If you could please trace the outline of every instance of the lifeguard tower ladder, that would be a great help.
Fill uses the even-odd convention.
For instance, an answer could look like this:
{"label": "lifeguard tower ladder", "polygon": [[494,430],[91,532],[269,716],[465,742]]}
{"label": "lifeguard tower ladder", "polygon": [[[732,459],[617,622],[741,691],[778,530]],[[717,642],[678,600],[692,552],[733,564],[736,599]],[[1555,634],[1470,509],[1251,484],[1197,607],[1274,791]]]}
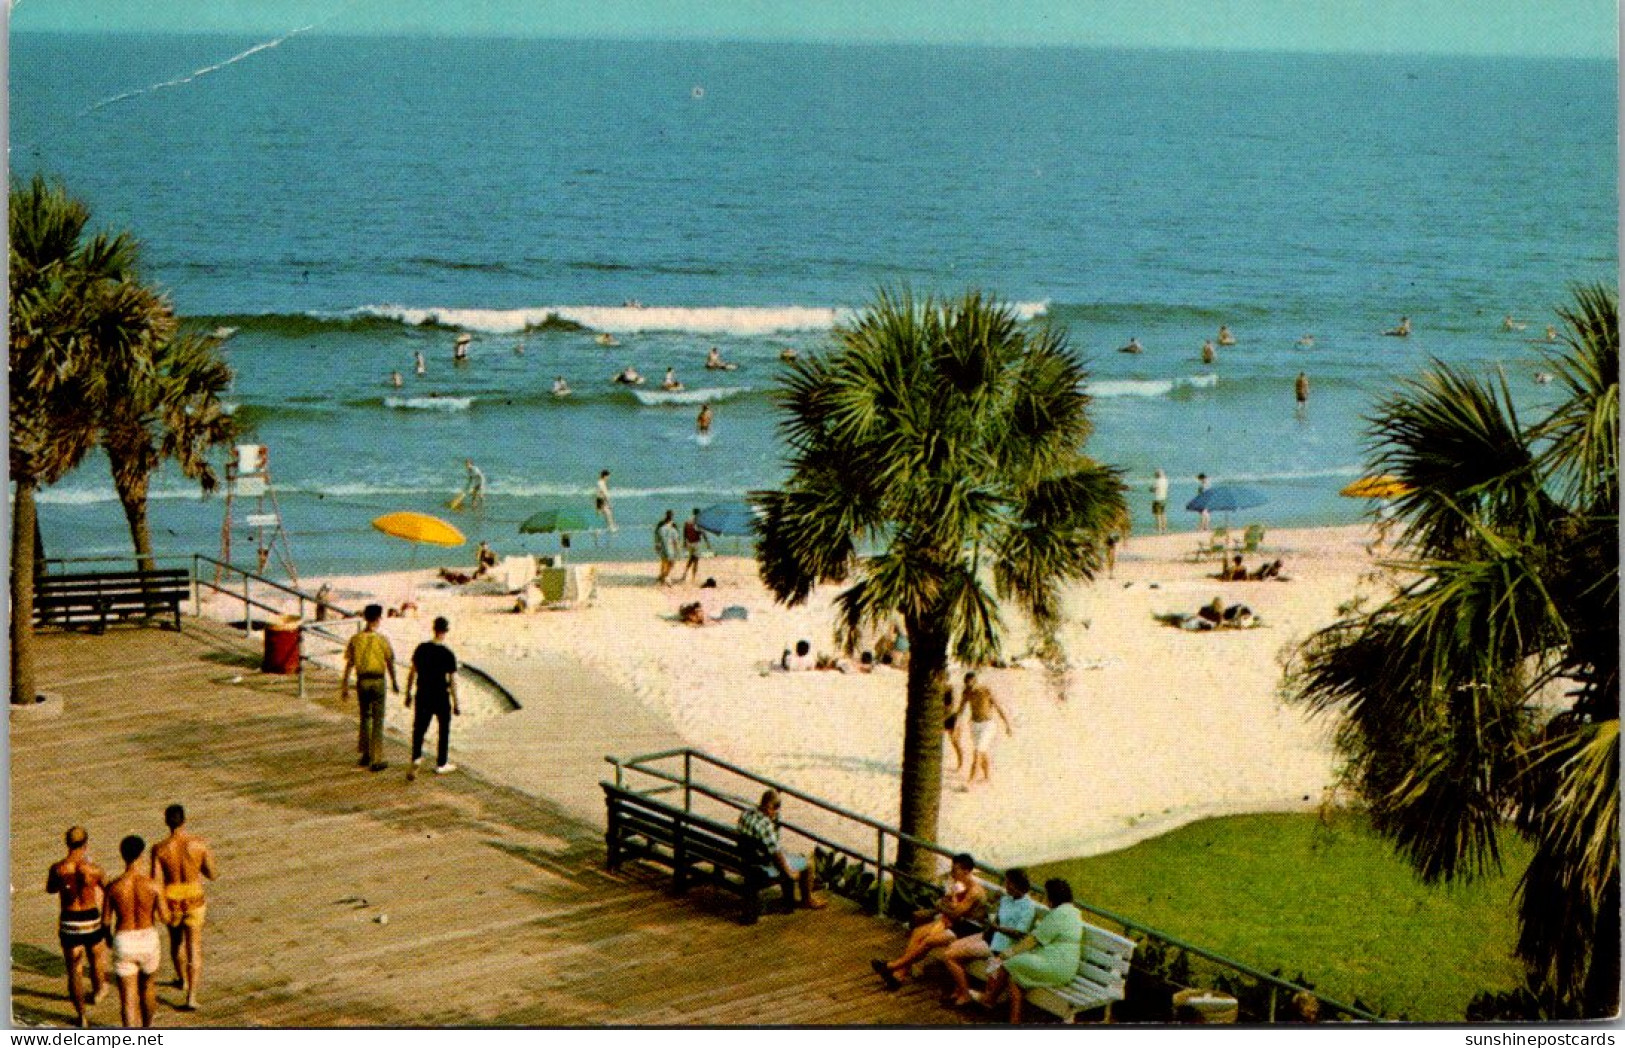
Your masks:
{"label": "lifeguard tower ladder", "polygon": [[[233,530],[245,530],[255,546],[257,571],[263,573],[274,553],[292,584],[297,585],[298,577],[271,477],[268,447],[255,444],[235,445],[234,457],[227,461],[224,515],[220,561],[232,564]],[[252,508],[238,506],[239,500],[252,500]],[[240,508],[245,511],[240,519],[236,516]]]}

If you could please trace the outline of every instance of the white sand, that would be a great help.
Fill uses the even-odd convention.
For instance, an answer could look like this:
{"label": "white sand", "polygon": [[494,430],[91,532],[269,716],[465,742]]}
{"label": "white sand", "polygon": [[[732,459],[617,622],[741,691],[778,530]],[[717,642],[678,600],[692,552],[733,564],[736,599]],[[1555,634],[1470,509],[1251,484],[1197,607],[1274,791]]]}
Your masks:
{"label": "white sand", "polygon": [[[1271,532],[1267,545],[1286,561],[1289,582],[1223,583],[1206,577],[1216,566],[1185,561],[1197,540],[1193,534],[1134,539],[1121,554],[1115,576],[1068,593],[1063,641],[1075,667],[1063,697],[1057,697],[1042,669],[988,669],[982,676],[1012,716],[1014,736],[1000,736],[992,754],[993,781],[959,793],[949,752],[939,840],[995,864],[1032,862],[1112,850],[1206,815],[1310,808],[1320,803],[1336,772],[1328,722],[1313,722],[1279,698],[1282,652],[1330,622],[1372,569],[1366,528]],[[569,680],[528,676],[517,666],[581,664],[622,688],[629,721],[666,723],[686,743],[884,822],[895,824],[906,679],[901,671],[763,673],[763,667],[801,637],[831,652],[831,602],[839,587],[822,587],[804,608],[775,606],[745,558],[712,558],[702,570],[720,581],[715,606],[744,605],[750,620],[693,628],[673,622],[679,604],[698,598],[695,586],[657,588],[652,564],[601,564],[597,599],[591,607],[519,616],[507,612],[513,598],[463,593],[421,580],[416,585],[417,617],[387,624],[403,658],[437,613],[453,619],[452,645],[467,662],[495,667],[515,693],[569,693]],[[1185,632],[1156,623],[1153,613],[1194,610],[1216,596],[1251,606],[1268,626],[1250,631]],[[331,579],[347,605],[366,593],[399,604],[409,583],[399,575]],[[496,748],[482,757],[494,778],[520,756]],[[1026,628],[1012,612],[1009,651],[1026,648]],[[595,749],[628,756],[611,728]],[[604,766],[585,759],[580,775],[595,783]]]}

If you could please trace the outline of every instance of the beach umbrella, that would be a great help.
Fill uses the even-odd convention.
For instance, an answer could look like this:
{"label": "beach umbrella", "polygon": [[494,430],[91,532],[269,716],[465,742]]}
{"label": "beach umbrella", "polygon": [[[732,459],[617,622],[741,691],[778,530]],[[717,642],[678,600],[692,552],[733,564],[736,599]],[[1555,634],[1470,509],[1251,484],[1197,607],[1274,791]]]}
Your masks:
{"label": "beach umbrella", "polygon": [[561,550],[570,548],[569,537],[570,533],[592,530],[592,522],[583,512],[569,508],[562,509],[544,509],[533,514],[520,523],[518,530],[520,534],[559,534],[561,538]]}
{"label": "beach umbrella", "polygon": [[1409,494],[1413,489],[1406,482],[1395,476],[1386,474],[1360,478],[1341,489],[1339,494],[1346,497],[1368,499],[1389,499]]}
{"label": "beach umbrella", "polygon": [[1186,509],[1196,513],[1204,510],[1229,513],[1238,510],[1247,509],[1262,505],[1268,501],[1267,496],[1257,489],[1241,485],[1227,484],[1220,484],[1203,491],[1187,503]]}
{"label": "beach umbrella", "polygon": [[397,512],[378,517],[372,521],[372,526],[385,534],[416,544],[426,544],[449,547],[461,546],[466,540],[463,534],[451,524],[430,515],[413,512]]}
{"label": "beach umbrella", "polygon": [[759,515],[756,509],[748,502],[741,500],[720,503],[701,509],[697,523],[702,530],[718,536],[747,537],[754,535],[754,523]]}

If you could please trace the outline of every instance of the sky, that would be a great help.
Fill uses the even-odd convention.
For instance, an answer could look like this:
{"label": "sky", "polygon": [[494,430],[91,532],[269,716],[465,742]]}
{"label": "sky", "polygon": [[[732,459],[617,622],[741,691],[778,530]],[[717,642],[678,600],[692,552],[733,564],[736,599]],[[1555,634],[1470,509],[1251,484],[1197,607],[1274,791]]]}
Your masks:
{"label": "sky", "polygon": [[317,22],[323,34],[363,34],[655,39],[1026,45],[1281,51],[1615,57],[1618,53],[1618,8],[1614,0],[13,0],[12,31],[205,32],[276,35]]}

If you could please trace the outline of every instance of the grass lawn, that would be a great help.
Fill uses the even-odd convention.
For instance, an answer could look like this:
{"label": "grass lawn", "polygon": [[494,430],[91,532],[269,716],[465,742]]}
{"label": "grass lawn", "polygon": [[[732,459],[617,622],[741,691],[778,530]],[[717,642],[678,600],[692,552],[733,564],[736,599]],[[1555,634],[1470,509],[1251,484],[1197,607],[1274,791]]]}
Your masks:
{"label": "grass lawn", "polygon": [[1069,880],[1081,900],[1267,972],[1279,968],[1287,978],[1303,977],[1326,995],[1351,1003],[1356,996],[1379,1013],[1415,1021],[1460,1022],[1469,999],[1483,990],[1508,990],[1521,984],[1521,970],[1511,956],[1517,934],[1510,897],[1529,856],[1529,845],[1510,832],[1503,836],[1504,872],[1469,884],[1424,886],[1359,815],[1338,814],[1329,825],[1313,814],[1268,814],[1208,819],[1119,852],[1033,867],[1033,881],[1057,875]]}

